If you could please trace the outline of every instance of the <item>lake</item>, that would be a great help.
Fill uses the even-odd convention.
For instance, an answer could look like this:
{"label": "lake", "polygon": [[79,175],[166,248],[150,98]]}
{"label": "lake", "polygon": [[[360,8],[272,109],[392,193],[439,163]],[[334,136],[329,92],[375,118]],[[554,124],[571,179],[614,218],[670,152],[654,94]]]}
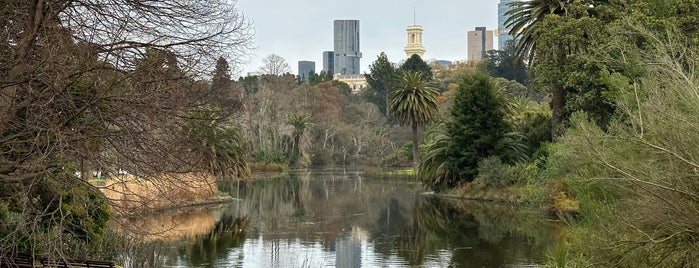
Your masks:
{"label": "lake", "polygon": [[272,175],[241,184],[233,183],[227,186],[229,193],[239,200],[229,205],[212,208],[201,208],[171,216],[171,222],[177,221],[190,226],[190,232],[175,233],[169,240],[170,249],[164,258],[164,267],[529,267],[544,263],[546,251],[564,231],[558,223],[548,221],[542,212],[532,209],[521,209],[505,204],[445,199],[425,192],[416,181],[366,177],[361,170],[335,169],[292,171],[285,175]]}

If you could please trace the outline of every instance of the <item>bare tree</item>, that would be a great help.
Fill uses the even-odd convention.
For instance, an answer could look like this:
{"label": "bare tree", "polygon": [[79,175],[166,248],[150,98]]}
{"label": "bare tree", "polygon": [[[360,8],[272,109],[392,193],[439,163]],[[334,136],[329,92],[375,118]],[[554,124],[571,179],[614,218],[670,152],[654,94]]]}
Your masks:
{"label": "bare tree", "polygon": [[[235,130],[225,131],[235,138],[205,135],[208,127],[223,127],[225,120],[219,120],[206,104],[215,96],[195,78],[212,66],[218,56],[223,54],[238,59],[249,49],[251,26],[235,8],[235,1],[145,0],[5,0],[0,11],[0,223],[0,250],[44,251],[53,255],[65,256],[71,253],[68,241],[97,242],[105,230],[109,212],[106,207],[109,202],[88,179],[95,170],[112,176],[120,169],[155,183],[171,181],[175,177],[166,174],[219,171],[245,176],[244,159],[236,158],[242,151],[242,142]],[[209,149],[212,143],[229,148],[229,154]],[[185,184],[174,184],[184,189],[190,187]]]}
{"label": "bare tree", "polygon": [[280,56],[275,54],[272,54],[263,59],[263,65],[260,69],[262,73],[269,74],[279,76],[290,72],[291,70],[285,59]]}

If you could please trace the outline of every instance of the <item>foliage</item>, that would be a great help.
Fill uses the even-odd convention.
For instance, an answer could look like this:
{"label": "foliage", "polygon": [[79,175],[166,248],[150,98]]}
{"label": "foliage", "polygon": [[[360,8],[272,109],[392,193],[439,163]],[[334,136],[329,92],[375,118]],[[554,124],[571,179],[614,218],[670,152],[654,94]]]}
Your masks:
{"label": "foliage", "polygon": [[308,79],[309,84],[314,85],[316,85],[320,83],[331,81],[333,80],[333,76],[331,72],[326,72],[324,70],[317,74],[313,72],[309,74]]}
{"label": "foliage", "polygon": [[[52,178],[43,178],[26,190],[32,201],[12,194],[24,186],[17,184],[6,184],[0,195],[3,201],[7,199],[5,217],[0,225],[0,234],[5,242],[10,244],[12,249],[18,251],[50,251],[64,242],[79,243],[97,243],[101,241],[105,232],[111,213],[106,199],[95,187],[70,180],[73,174],[63,173],[54,175],[62,178],[59,182]],[[33,206],[43,208],[41,212],[33,211],[23,206],[28,203]],[[18,219],[33,218],[32,222],[22,222]],[[65,241],[55,240],[55,237],[64,237]],[[56,234],[54,237],[44,237],[48,234]]]}
{"label": "foliage", "polygon": [[212,75],[212,79],[210,87],[211,95],[219,96],[209,104],[212,105],[217,106],[225,110],[229,114],[233,114],[239,112],[242,108],[242,88],[233,86],[233,81],[231,80],[230,67],[227,60],[220,56],[217,61],[215,69]]}
{"label": "foliage", "polygon": [[451,169],[449,165],[450,157],[450,151],[453,144],[452,138],[446,131],[447,123],[441,122],[431,128],[426,134],[422,160],[419,164],[418,173],[418,178],[427,186],[431,189],[438,190],[448,184],[450,180],[454,180],[455,170]]}
{"label": "foliage", "polygon": [[422,73],[422,79],[425,81],[433,81],[433,74],[430,66],[417,54],[414,54],[400,66],[400,69],[404,71],[414,72],[418,72]]}
{"label": "foliage", "polygon": [[195,148],[197,157],[200,161],[204,162],[215,175],[226,177],[231,177],[245,178],[249,176],[250,172],[247,162],[246,148],[245,141],[239,129],[231,126],[224,112],[219,108],[198,108],[190,111],[188,116],[192,119],[187,121],[183,127],[183,135],[187,137],[186,142],[190,144],[196,144]]}
{"label": "foliage", "polygon": [[507,186],[515,184],[519,179],[514,168],[502,162],[498,156],[492,156],[480,160],[478,164],[478,174],[473,183],[479,183],[487,186],[496,187]]}
{"label": "foliage", "polygon": [[[530,65],[532,65],[531,73],[534,85],[538,90],[551,92],[552,98],[552,133],[554,137],[560,136],[564,131],[566,121],[570,114],[571,109],[568,99],[570,93],[584,97],[578,99],[579,103],[585,103],[572,109],[584,109],[590,112],[601,114],[600,118],[610,115],[613,111],[613,106],[605,96],[603,87],[598,87],[600,83],[594,83],[595,78],[599,77],[599,71],[589,65],[595,60],[584,63],[579,63],[578,59],[593,47],[595,41],[606,37],[604,23],[612,18],[609,1],[599,1],[590,6],[582,1],[541,0],[513,2],[515,8],[508,13],[510,16],[505,24],[512,27],[511,33],[515,34],[517,42],[515,53],[519,58],[527,57]],[[593,80],[586,85],[577,81],[582,79]]]}
{"label": "foliage", "polygon": [[293,114],[289,120],[288,120],[287,124],[291,125],[294,129],[292,135],[293,142],[291,152],[288,158],[290,159],[289,162],[293,164],[297,162],[299,157],[303,157],[303,152],[301,146],[302,139],[307,128],[313,127],[310,116],[299,114]]}
{"label": "foliage", "polygon": [[241,85],[243,89],[246,94],[253,94],[258,92],[259,90],[259,76],[246,76],[244,77],[240,77],[238,83],[243,85]]}
{"label": "foliage", "polygon": [[501,77],[506,79],[515,81],[523,85],[529,85],[529,76],[527,67],[522,58],[515,55],[515,43],[511,41],[506,43],[504,48],[500,48],[500,50],[494,50],[488,51],[484,60],[478,64],[493,77]]}
{"label": "foliage", "polygon": [[404,72],[400,82],[392,91],[390,95],[389,109],[402,125],[410,125],[423,126],[431,121],[433,116],[436,115],[437,110],[436,103],[436,99],[439,93],[431,84],[427,83],[423,80],[422,73],[418,72]]}
{"label": "foliage", "polygon": [[[428,133],[425,149],[425,161],[420,166],[418,176],[426,184],[435,190],[454,187],[465,181],[473,181],[478,173],[478,162],[487,157],[500,155],[507,152],[506,148],[508,143],[515,148],[521,148],[521,142],[507,142],[504,135],[510,130],[504,119],[503,99],[496,96],[496,86],[492,78],[483,73],[472,73],[465,76],[460,83],[454,98],[454,103],[450,111],[450,115]],[[514,158],[519,153],[509,155]]]}
{"label": "foliage", "polygon": [[482,158],[497,154],[500,150],[499,143],[507,131],[508,127],[504,120],[504,114],[501,108],[503,104],[494,96],[495,85],[489,76],[481,73],[476,73],[464,77],[454,100],[454,105],[450,113],[453,118],[452,124],[447,125],[447,133],[453,138],[453,145],[450,155],[450,168],[455,171],[456,178],[448,183],[452,188],[459,180],[472,181],[477,176],[477,162]]}
{"label": "foliage", "polygon": [[332,80],[332,85],[338,88],[341,93],[346,96],[349,96],[352,92],[352,90],[348,84],[344,82],[337,80]]}
{"label": "foliage", "polygon": [[432,121],[438,112],[437,99],[440,91],[424,80],[422,72],[415,72],[409,71],[404,73],[398,85],[390,92],[389,97],[390,100],[388,108],[393,116],[399,121],[401,125],[410,125],[412,130],[413,154],[414,167],[417,169],[419,162],[417,128],[423,126]]}
{"label": "foliage", "polygon": [[696,133],[699,120],[699,101],[697,89],[698,82],[694,74],[697,63],[697,48],[689,45],[691,41],[681,38],[681,34],[661,35],[646,31],[634,32],[648,39],[651,45],[640,52],[644,76],[624,86],[617,100],[623,119],[611,122],[605,132],[584,114],[578,112],[572,116],[572,127],[562,141],[562,154],[569,163],[577,167],[574,172],[569,173],[571,187],[581,200],[581,210],[589,219],[580,225],[574,242],[581,254],[585,254],[592,264],[606,264],[631,267],[649,266],[670,267],[692,267],[697,265],[699,245],[694,237],[699,228],[697,214],[687,211],[696,211],[698,206],[696,177],[699,142]]}
{"label": "foliage", "polygon": [[389,99],[388,96],[389,92],[396,86],[399,76],[397,71],[393,64],[388,59],[385,53],[382,52],[374,62],[369,67],[370,73],[364,75],[370,88],[362,93],[367,100],[377,106],[383,115],[387,115],[387,107]]}
{"label": "foliage", "polygon": [[286,158],[284,153],[279,151],[275,152],[256,151],[252,154],[251,158],[253,162],[260,163],[278,163],[276,164],[286,163]]}
{"label": "foliage", "polygon": [[212,80],[211,87],[214,89],[229,89],[231,86],[231,82],[230,67],[227,61],[224,57],[219,57],[216,63],[216,66],[212,76]]}

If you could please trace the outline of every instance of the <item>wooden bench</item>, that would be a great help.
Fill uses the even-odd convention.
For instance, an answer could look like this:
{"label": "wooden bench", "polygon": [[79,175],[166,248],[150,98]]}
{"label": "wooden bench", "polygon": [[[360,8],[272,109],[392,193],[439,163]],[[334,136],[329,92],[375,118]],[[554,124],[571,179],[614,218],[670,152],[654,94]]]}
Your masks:
{"label": "wooden bench", "polygon": [[42,267],[61,268],[84,268],[82,267],[89,268],[115,268],[115,264],[113,262],[107,261],[80,260],[74,259],[62,259],[42,258],[41,261]]}
{"label": "wooden bench", "polygon": [[3,252],[0,256],[0,268],[35,268],[35,262],[33,254],[29,253],[19,252]]}

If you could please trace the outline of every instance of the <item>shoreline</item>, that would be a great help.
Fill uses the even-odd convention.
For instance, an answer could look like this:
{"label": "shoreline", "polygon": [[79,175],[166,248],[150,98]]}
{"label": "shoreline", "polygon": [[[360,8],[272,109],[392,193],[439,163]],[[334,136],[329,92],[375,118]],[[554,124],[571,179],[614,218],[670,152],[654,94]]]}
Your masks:
{"label": "shoreline", "polygon": [[219,192],[219,195],[213,196],[213,197],[201,200],[193,201],[177,204],[173,204],[166,206],[158,207],[147,209],[139,208],[137,212],[126,214],[114,214],[113,217],[116,218],[130,218],[144,215],[149,213],[166,212],[183,209],[195,208],[232,203],[239,200],[225,193]]}

